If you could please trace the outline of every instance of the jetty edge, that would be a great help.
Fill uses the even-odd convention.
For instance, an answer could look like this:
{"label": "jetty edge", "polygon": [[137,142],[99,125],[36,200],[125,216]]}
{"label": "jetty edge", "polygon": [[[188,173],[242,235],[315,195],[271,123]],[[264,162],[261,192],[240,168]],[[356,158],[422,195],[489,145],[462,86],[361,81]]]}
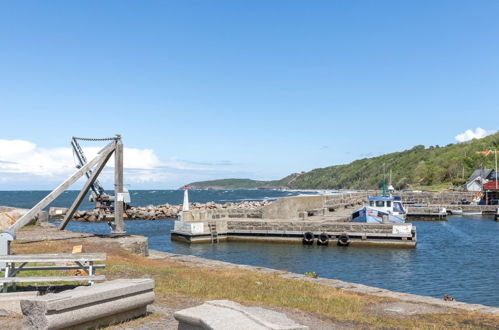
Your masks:
{"label": "jetty edge", "polygon": [[[44,240],[38,239],[40,231],[32,226],[20,231],[21,240],[13,243],[12,249],[15,254],[38,253],[47,253],[55,251],[70,251],[74,245],[83,245],[85,252],[102,251],[108,254],[107,266],[104,273],[108,279],[135,277],[147,277],[155,279],[155,293],[157,297],[152,309],[152,313],[145,317],[120,324],[114,328],[149,326],[156,324],[166,325],[173,321],[171,315],[174,311],[202,304],[204,300],[227,299],[251,306],[260,306],[283,311],[290,317],[311,328],[340,326],[354,328],[379,327],[408,328],[495,328],[499,322],[499,309],[492,307],[474,305],[406,294],[400,294],[386,290],[340,281],[321,278],[313,278],[303,275],[268,268],[234,264],[186,255],[174,254],[150,250],[148,257],[127,251],[121,247],[109,242],[119,239],[86,234],[73,233],[67,238],[53,236],[62,232],[47,228],[41,229]],[[15,324],[21,320],[14,317],[1,317],[2,324]]]}

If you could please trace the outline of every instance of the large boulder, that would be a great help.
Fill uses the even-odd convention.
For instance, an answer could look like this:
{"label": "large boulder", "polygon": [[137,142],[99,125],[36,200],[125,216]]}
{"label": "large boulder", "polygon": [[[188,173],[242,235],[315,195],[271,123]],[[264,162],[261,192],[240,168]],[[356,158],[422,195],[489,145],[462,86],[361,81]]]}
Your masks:
{"label": "large boulder", "polygon": [[30,210],[27,209],[22,209],[14,208],[10,207],[0,206],[0,231],[3,231],[7,229]]}
{"label": "large boulder", "polygon": [[179,323],[179,329],[200,330],[224,330],[228,329],[235,330],[243,330],[247,329],[262,330],[304,330],[309,328],[299,324],[289,318],[283,313],[277,312],[259,307],[248,307],[232,301],[226,300],[215,300],[206,302],[202,305],[178,311],[174,313],[174,317]]}

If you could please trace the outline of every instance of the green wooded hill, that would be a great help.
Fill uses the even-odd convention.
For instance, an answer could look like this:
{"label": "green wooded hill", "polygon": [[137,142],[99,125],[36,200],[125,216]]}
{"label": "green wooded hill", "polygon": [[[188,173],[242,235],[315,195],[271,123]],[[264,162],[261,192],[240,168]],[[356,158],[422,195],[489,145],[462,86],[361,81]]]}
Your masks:
{"label": "green wooded hill", "polygon": [[280,180],[270,181],[259,181],[248,179],[225,179],[190,183],[191,186],[199,188],[222,189],[263,189],[278,188],[301,189],[378,189],[383,178],[383,168],[385,168],[387,181],[391,169],[392,175],[392,184],[398,189],[425,187],[440,187],[449,188],[462,186],[474,170],[481,167],[488,168],[494,168],[494,154],[484,155],[476,152],[499,149],[499,132],[481,139],[475,139],[469,142],[450,144],[444,147],[419,145],[404,151],[391,153],[376,157],[360,159],[348,164],[320,168],[298,174],[293,174]]}

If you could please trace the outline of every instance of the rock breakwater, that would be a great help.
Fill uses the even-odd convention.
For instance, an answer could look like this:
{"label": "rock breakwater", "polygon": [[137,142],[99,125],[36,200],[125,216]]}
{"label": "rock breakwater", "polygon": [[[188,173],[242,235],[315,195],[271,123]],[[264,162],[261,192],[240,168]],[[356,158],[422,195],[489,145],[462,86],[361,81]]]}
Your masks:
{"label": "rock breakwater", "polygon": [[[172,205],[167,203],[160,205],[151,205],[140,207],[130,207],[125,211],[124,218],[128,220],[147,220],[170,219],[176,219],[182,210],[182,205]],[[190,210],[211,210],[234,209],[257,210],[271,203],[268,201],[245,201],[241,202],[231,203],[231,202],[222,204],[213,202],[201,203],[190,203]],[[105,221],[113,217],[112,213],[99,216],[99,211],[95,209],[93,210],[82,210],[75,213],[72,220],[87,222],[92,222]],[[49,214],[52,219],[62,219],[67,211],[67,208],[50,208]]]}

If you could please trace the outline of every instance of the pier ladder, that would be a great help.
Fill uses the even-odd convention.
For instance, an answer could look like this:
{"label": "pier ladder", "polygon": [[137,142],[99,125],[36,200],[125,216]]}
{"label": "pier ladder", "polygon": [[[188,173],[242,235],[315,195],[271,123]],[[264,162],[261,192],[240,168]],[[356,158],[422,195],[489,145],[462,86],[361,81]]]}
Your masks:
{"label": "pier ladder", "polygon": [[211,236],[211,240],[212,244],[219,243],[218,234],[216,226],[216,223],[212,223],[214,224],[209,224],[209,227]]}

